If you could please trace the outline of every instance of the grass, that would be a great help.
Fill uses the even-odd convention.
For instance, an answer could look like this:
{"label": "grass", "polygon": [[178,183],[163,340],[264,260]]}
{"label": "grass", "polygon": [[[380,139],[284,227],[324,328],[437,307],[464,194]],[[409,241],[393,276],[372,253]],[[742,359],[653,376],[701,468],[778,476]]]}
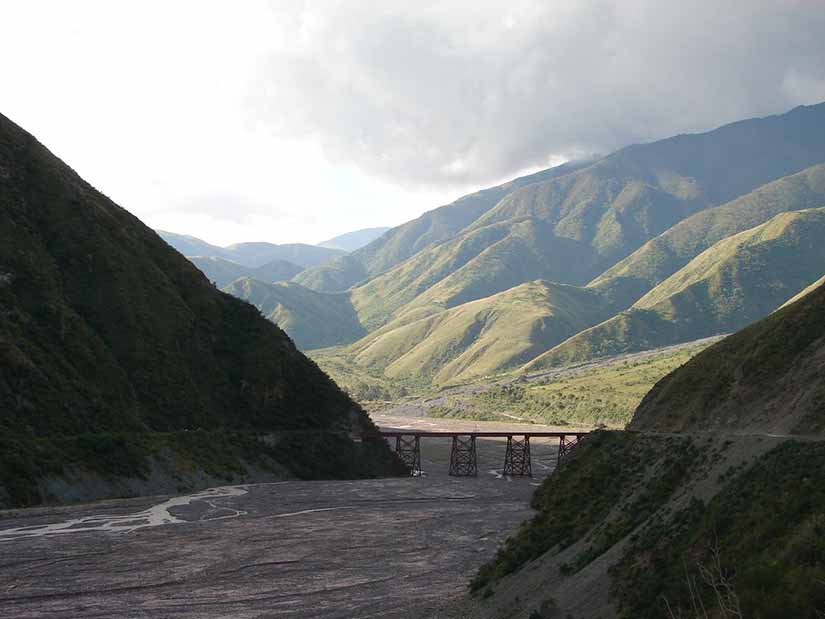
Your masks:
{"label": "grass", "polygon": [[714,617],[719,610],[715,591],[700,577],[699,566],[708,567],[718,558],[721,573],[735,593],[743,616],[760,619],[805,618],[816,619],[825,613],[825,487],[822,483],[822,473],[825,469],[825,444],[788,442],[767,453],[750,469],[731,478],[721,492],[706,505],[696,500],[670,520],[649,525],[611,572],[611,593],[618,602],[621,617],[644,619],[666,616],[668,604],[675,612],[689,613],[692,606],[687,580],[695,577],[695,591]]}
{"label": "grass", "polygon": [[646,292],[682,268],[691,260],[720,240],[764,223],[779,213],[819,207],[825,204],[825,164],[819,164],[802,171],[767,184],[724,205],[697,213],[680,222],[655,239],[647,243],[594,280],[588,285],[599,290],[627,287]]}
{"label": "grass", "polygon": [[820,360],[825,326],[823,311],[825,307],[825,288],[819,287],[800,299],[745,329],[721,341],[695,357],[680,370],[661,381],[648,395],[639,407],[634,424],[637,428],[676,431],[699,427],[705,428],[731,426],[736,428],[749,423],[749,415],[758,420],[760,414],[770,414],[775,421],[777,411],[797,421],[785,431],[812,434],[825,431],[825,385],[822,381]]}
{"label": "grass", "polygon": [[[733,470],[721,480],[722,488],[707,504],[694,497],[676,512],[665,508],[690,479],[706,471],[707,458],[689,437],[663,437],[597,432],[586,439],[567,463],[538,489],[531,504],[538,513],[503,544],[495,559],[482,567],[470,585],[473,593],[490,596],[501,578],[525,568],[529,562],[548,553],[553,557],[576,545],[570,560],[560,566],[562,575],[570,577],[625,539],[618,561],[609,569],[610,595],[623,619],[697,616],[695,608],[706,608],[708,617],[744,616],[759,619],[819,619],[825,610],[825,443],[788,441],[769,451],[744,470]],[[721,604],[736,604],[741,614],[735,615],[721,611]]]}
{"label": "grass", "polygon": [[517,367],[529,359],[587,326],[598,322],[610,314],[598,295],[585,289],[537,280],[518,285],[506,291],[443,311],[426,313],[419,319],[402,318],[367,336],[349,348],[353,364],[379,372],[391,379],[397,377],[420,382],[429,381],[439,385],[461,382],[495,374]]}
{"label": "grass", "polygon": [[738,330],[766,316],[821,276],[825,263],[825,247],[820,240],[825,237],[825,207],[779,214],[762,225],[721,240],[650,291],[630,308],[599,325],[583,331],[532,361],[528,367],[533,370],[579,362],[600,356],[620,354],[669,345]]}
{"label": "grass", "polygon": [[604,426],[622,429],[629,421],[642,398],[661,378],[682,365],[708,346],[711,342],[703,342],[698,344],[636,358],[607,362],[602,366],[566,372],[559,377],[543,379],[537,382],[500,385],[480,393],[447,397],[446,405],[428,409],[430,416],[504,421],[508,415],[529,421],[553,425]]}

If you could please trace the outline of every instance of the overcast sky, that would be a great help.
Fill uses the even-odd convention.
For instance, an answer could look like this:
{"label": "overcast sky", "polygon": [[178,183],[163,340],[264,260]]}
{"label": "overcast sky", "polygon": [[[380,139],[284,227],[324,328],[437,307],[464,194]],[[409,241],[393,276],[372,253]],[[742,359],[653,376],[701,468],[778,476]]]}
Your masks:
{"label": "overcast sky", "polygon": [[93,184],[151,226],[196,236],[220,244],[242,241],[315,242],[356,228],[398,224],[465,193],[580,154],[610,151],[626,144],[711,128],[732,120],[784,111],[796,105],[825,101],[825,0],[601,1],[506,0],[372,1],[82,1],[0,0],[0,112],[25,127]]}

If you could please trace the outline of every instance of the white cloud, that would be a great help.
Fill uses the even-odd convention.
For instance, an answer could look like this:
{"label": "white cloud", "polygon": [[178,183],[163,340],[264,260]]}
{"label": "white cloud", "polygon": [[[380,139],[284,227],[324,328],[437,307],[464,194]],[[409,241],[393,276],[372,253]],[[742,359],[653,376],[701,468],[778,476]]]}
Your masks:
{"label": "white cloud", "polygon": [[299,23],[291,43],[271,52],[265,66],[266,84],[254,94],[254,114],[284,136],[316,135],[335,159],[353,161],[367,171],[408,186],[483,183],[560,155],[611,150],[631,142],[651,140],[679,132],[701,130],[744,117],[783,111],[797,104],[821,100],[825,83],[825,6],[823,2],[728,1],[664,2],[660,0],[547,2],[530,0],[454,2],[426,1],[407,3],[374,0],[357,2],[306,2],[290,19]]}
{"label": "white cloud", "polygon": [[825,7],[820,0],[698,2],[624,1],[436,1],[344,0],[229,3],[214,1],[139,2],[7,0],[0,4],[1,111],[29,130],[91,182],[150,224],[224,243],[242,240],[317,241],[354,228],[399,223],[464,192],[581,152],[604,152],[625,144],[714,126],[743,117],[772,113],[825,98]]}

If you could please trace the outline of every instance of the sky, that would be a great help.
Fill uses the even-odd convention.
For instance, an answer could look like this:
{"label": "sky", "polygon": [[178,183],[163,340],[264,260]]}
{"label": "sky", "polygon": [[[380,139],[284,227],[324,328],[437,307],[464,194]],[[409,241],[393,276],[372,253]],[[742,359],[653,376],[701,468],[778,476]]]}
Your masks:
{"label": "sky", "polygon": [[196,236],[219,245],[245,241],[316,242],[358,228],[400,224],[463,194],[570,159],[687,132],[703,131],[742,118],[766,115],[825,100],[825,0],[620,0],[496,0],[187,1],[0,0],[0,112],[24,127],[102,192],[155,228]]}

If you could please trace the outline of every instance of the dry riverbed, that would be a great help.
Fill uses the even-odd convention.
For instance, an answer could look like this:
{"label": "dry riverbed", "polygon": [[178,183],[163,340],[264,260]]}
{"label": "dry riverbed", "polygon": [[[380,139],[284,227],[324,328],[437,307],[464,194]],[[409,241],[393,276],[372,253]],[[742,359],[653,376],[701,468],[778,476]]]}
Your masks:
{"label": "dry riverbed", "polygon": [[93,504],[0,512],[0,617],[30,618],[121,617],[238,617],[425,617],[466,591],[467,582],[480,564],[492,556],[499,543],[530,514],[529,501],[537,482],[553,468],[555,447],[546,441],[533,444],[534,479],[509,479],[500,477],[505,445],[499,441],[479,441],[479,477],[471,480],[447,477],[448,441],[433,438],[422,442],[423,477],[342,482],[287,482],[220,488],[182,497],[156,497],[107,501]]}

